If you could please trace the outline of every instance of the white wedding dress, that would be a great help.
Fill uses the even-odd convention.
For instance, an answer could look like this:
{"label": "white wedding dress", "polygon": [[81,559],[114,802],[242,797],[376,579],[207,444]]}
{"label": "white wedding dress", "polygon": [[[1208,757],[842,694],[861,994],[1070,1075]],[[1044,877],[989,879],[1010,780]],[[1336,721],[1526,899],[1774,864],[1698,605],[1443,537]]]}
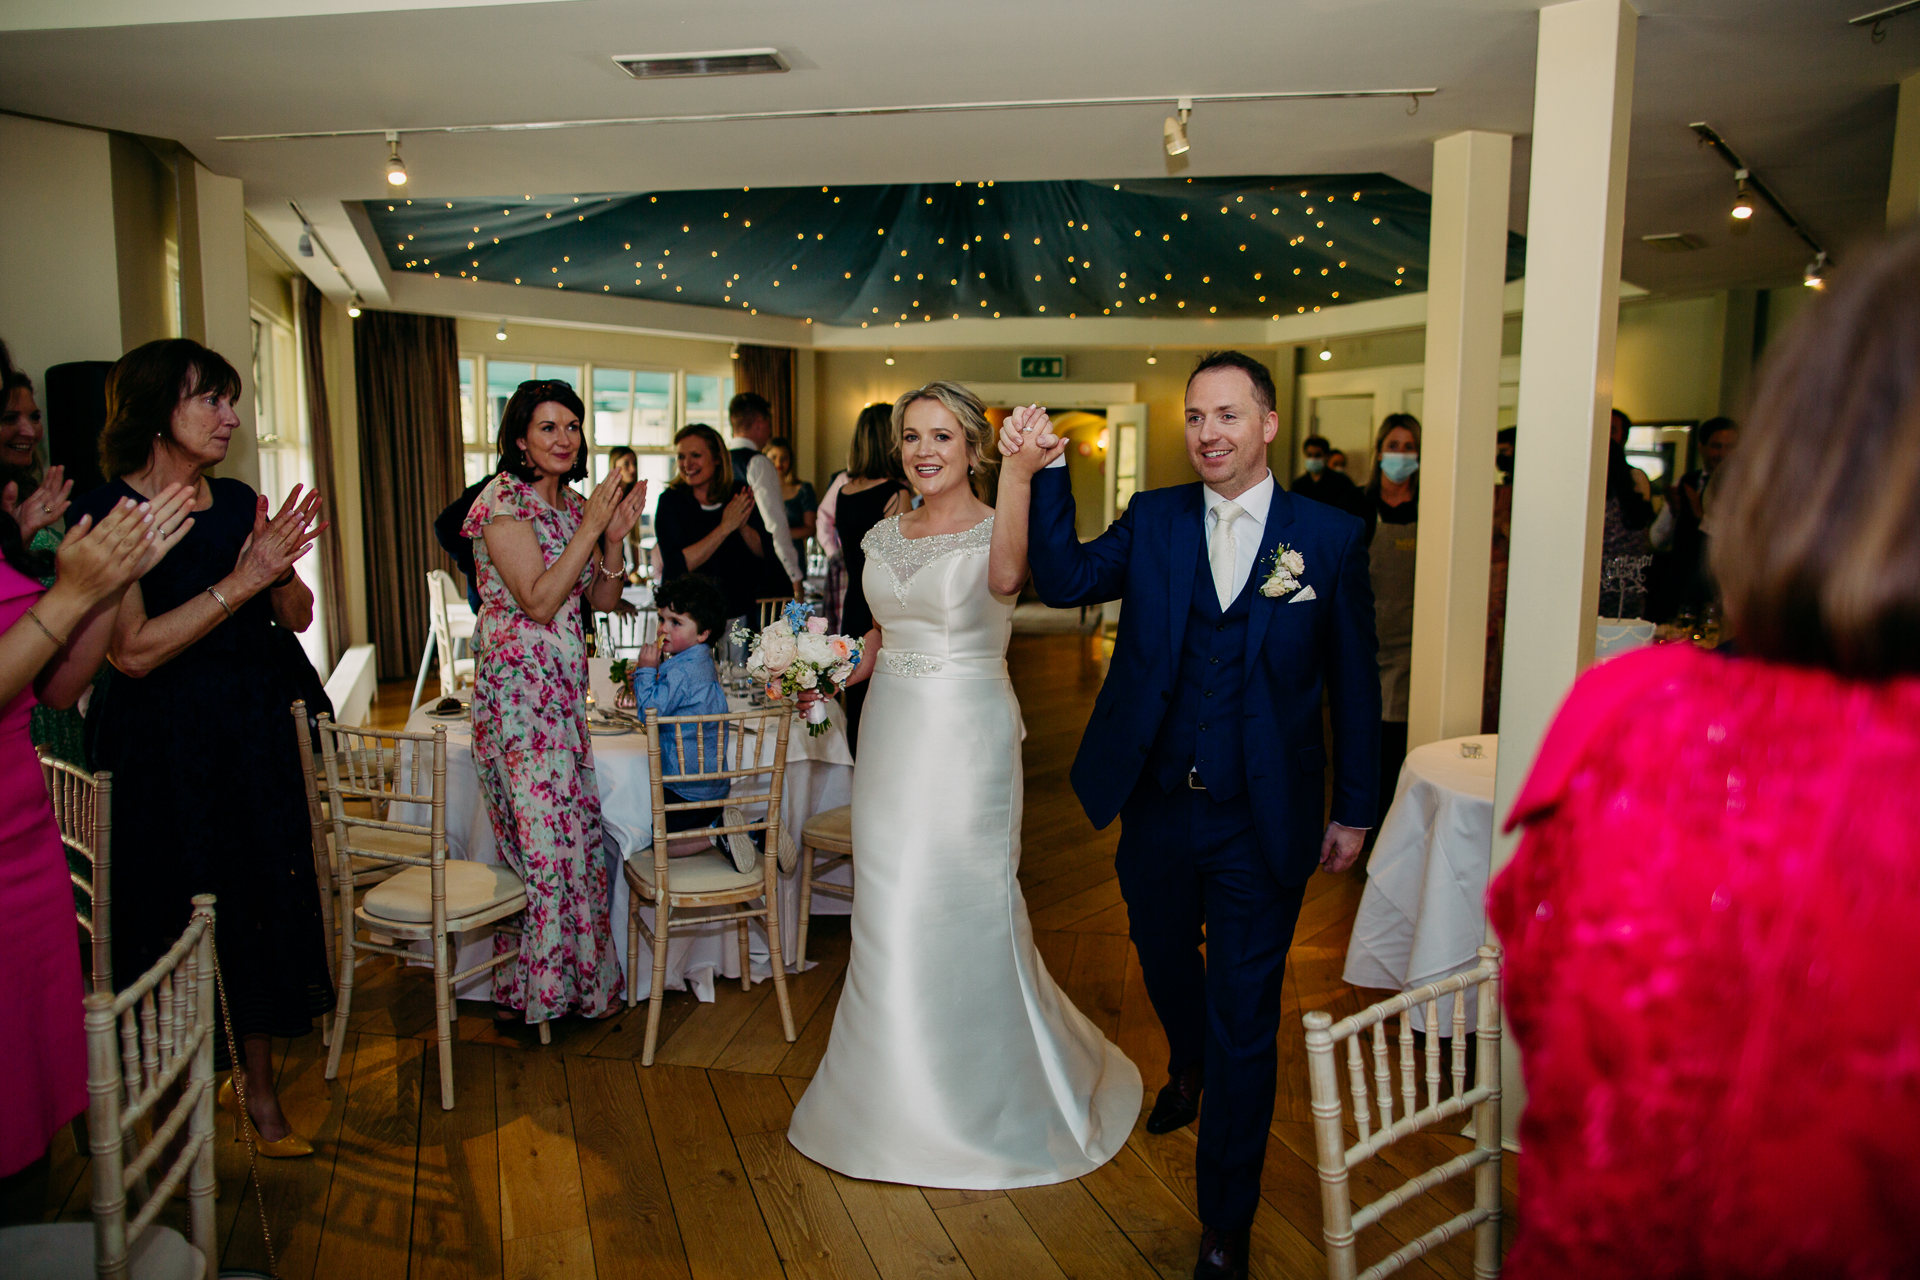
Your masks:
{"label": "white wedding dress", "polygon": [[1025,734],[1005,663],[1014,602],[991,595],[987,577],[992,518],[962,533],[903,539],[895,517],[875,526],[862,543],[869,556],[862,583],[884,642],[862,718],[852,811],[855,883],[851,957],[825,1058],[793,1114],[789,1141],[811,1159],[853,1177],[948,1188],[1000,1189],[1057,1183],[1085,1175],[1112,1157],[1127,1139],[1139,1113],[1143,1088],[1137,1068],[1057,989],[1036,950],[1018,881],[1023,791],[1020,738]]}

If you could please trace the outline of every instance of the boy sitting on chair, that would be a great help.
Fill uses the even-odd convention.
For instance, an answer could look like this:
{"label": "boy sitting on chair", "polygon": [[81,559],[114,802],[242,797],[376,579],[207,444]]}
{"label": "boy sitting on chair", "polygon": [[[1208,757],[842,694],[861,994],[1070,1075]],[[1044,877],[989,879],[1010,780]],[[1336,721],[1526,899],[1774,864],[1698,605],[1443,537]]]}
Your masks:
{"label": "boy sitting on chair", "polygon": [[[632,679],[637,713],[644,722],[646,710],[655,709],[661,717],[721,714],[729,709],[708,642],[726,626],[725,599],[717,586],[704,576],[684,575],[658,585],[655,594],[659,625],[658,641],[639,647]],[[722,727],[714,725],[698,728],[698,737],[686,726],[663,726],[660,732],[662,777],[669,778],[683,770],[714,773],[724,766]],[[667,805],[725,797],[729,782],[723,780],[681,781],[663,788]],[[740,872],[754,871],[760,854],[746,833],[727,836],[727,849]],[[664,815],[669,833],[716,825],[709,810],[669,811]],[[714,838],[695,836],[670,841],[669,857],[692,856],[715,846]],[[725,826],[746,822],[739,809],[722,810]]]}

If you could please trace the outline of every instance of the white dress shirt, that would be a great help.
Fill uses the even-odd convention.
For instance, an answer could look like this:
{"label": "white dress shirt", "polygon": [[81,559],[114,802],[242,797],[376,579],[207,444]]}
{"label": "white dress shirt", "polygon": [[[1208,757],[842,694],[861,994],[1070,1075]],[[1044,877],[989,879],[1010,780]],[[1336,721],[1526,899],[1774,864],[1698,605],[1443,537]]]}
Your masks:
{"label": "white dress shirt", "polygon": [[[1234,577],[1230,599],[1237,598],[1254,570],[1262,541],[1275,485],[1273,474],[1269,470],[1263,479],[1233,500],[1245,513],[1231,525],[1235,543]],[[1218,521],[1217,508],[1226,501],[1209,487],[1204,487],[1203,546],[1209,546]]]}
{"label": "white dress shirt", "polygon": [[729,442],[729,449],[747,448],[756,454],[749,462],[745,479],[754,492],[757,507],[768,532],[775,554],[791,580],[797,582],[803,577],[798,556],[790,534],[779,475],[771,460],[760,453],[759,446],[749,439],[734,435]]}

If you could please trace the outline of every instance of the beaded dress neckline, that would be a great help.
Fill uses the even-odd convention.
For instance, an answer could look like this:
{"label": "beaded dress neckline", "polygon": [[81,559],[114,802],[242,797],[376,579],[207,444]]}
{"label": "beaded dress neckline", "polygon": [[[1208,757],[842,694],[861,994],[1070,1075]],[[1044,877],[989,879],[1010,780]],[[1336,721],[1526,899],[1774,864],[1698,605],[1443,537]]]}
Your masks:
{"label": "beaded dress neckline", "polygon": [[921,569],[951,555],[965,554],[990,549],[994,517],[989,515],[970,528],[952,533],[927,535],[916,538],[906,538],[899,531],[899,516],[891,517],[876,524],[862,541],[862,547],[869,558],[883,563],[892,575],[895,596],[904,604],[910,582]]}

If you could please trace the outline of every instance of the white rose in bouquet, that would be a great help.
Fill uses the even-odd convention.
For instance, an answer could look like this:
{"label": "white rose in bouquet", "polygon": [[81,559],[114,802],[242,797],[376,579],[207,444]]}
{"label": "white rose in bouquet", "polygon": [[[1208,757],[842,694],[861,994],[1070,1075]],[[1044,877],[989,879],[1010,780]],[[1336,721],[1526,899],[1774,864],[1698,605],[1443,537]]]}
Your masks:
{"label": "white rose in bouquet", "polygon": [[807,631],[795,637],[798,660],[819,668],[831,666],[836,661],[830,642],[822,635]]}
{"label": "white rose in bouquet", "polygon": [[761,645],[758,652],[767,673],[776,676],[783,673],[799,656],[795,636],[781,624],[775,624],[763,632]]}

